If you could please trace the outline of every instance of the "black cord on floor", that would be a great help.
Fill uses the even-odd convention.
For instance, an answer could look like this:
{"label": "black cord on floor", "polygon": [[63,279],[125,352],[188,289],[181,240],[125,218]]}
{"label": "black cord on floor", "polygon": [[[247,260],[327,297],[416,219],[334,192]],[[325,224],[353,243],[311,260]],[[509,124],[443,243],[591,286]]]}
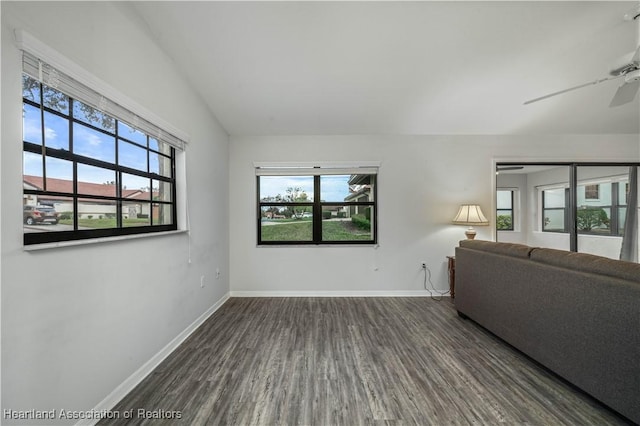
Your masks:
{"label": "black cord on floor", "polygon": [[[442,300],[443,296],[450,292],[448,291],[440,292],[436,290],[431,280],[431,271],[427,266],[423,264],[424,278],[424,289],[430,293],[431,299],[438,302]],[[428,281],[432,289],[427,288],[427,280]],[[439,294],[439,297],[434,297],[433,292]]]}

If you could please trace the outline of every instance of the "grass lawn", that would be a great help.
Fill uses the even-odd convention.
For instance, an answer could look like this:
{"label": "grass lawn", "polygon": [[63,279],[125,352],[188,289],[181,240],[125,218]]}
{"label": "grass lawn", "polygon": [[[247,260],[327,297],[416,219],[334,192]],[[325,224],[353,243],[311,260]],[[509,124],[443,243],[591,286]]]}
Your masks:
{"label": "grass lawn", "polygon": [[350,221],[324,221],[322,225],[322,236],[324,241],[333,241],[356,240],[371,240],[372,238],[371,233],[358,228]]}
{"label": "grass lawn", "polygon": [[[312,221],[308,220],[306,221],[297,221],[281,222],[271,225],[261,225],[262,241],[312,241]],[[359,229],[349,221],[322,221],[322,235],[323,241],[371,240],[371,233]]]}
{"label": "grass lawn", "polygon": [[312,221],[308,220],[309,221],[297,221],[299,222],[290,221],[261,226],[262,240],[265,241],[312,241]]}

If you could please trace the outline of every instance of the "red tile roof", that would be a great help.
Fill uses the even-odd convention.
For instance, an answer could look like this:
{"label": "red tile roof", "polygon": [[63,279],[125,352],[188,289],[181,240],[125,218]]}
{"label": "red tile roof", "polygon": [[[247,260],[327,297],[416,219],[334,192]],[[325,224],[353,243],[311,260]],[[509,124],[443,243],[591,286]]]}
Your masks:
{"label": "red tile roof", "polygon": [[[78,182],[78,194],[92,195],[106,197],[116,197],[116,186],[112,184],[100,184],[84,182]],[[73,194],[73,182],[69,180],[52,178],[47,178],[47,191]],[[130,198],[140,200],[148,200],[150,196],[149,193],[139,189],[133,190],[129,189],[125,189],[122,194],[124,198]],[[44,190],[43,179],[42,177],[27,175],[23,175],[23,180],[24,184],[32,187],[38,190]],[[153,195],[157,195],[155,192]]]}

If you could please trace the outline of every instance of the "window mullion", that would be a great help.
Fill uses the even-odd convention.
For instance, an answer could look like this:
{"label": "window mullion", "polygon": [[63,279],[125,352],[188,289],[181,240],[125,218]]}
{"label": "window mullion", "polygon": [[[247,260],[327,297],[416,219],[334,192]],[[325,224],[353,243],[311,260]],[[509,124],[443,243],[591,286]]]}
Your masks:
{"label": "window mullion", "polygon": [[322,209],[320,180],[320,176],[316,175],[314,178],[314,184],[313,217],[313,242],[318,243],[322,242]]}
{"label": "window mullion", "polygon": [[40,91],[40,103],[39,107],[41,124],[41,146],[42,166],[42,170],[43,188],[46,192],[47,188],[47,182],[46,175],[47,177],[46,166],[46,140],[45,142],[46,131],[44,111],[44,87],[42,83],[39,83]]}
{"label": "window mullion", "polygon": [[611,196],[610,219],[610,231],[611,235],[619,235],[619,182],[611,182]]}

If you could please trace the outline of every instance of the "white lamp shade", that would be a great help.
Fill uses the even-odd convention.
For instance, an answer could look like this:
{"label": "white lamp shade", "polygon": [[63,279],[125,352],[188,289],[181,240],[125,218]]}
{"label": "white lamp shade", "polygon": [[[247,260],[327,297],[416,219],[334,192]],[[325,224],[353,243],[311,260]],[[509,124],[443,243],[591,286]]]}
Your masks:
{"label": "white lamp shade", "polygon": [[457,214],[452,222],[455,224],[461,225],[476,226],[489,225],[489,221],[487,219],[483,214],[479,205],[468,204],[461,205]]}

